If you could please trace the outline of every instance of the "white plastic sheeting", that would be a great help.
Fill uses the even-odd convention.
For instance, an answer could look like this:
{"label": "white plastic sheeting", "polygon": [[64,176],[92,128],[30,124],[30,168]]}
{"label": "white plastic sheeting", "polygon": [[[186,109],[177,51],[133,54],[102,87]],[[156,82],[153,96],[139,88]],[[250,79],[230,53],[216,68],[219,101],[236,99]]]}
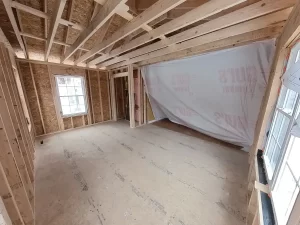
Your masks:
{"label": "white plastic sheeting", "polygon": [[156,120],[167,118],[174,122],[191,128],[208,135],[237,145],[246,147],[250,146],[253,142],[255,126],[257,121],[261,103],[266,87],[272,61],[274,56],[275,44],[274,40],[258,42],[248,45],[215,52],[203,55],[146,66],[142,68],[142,73],[146,84],[146,88],[153,111]]}

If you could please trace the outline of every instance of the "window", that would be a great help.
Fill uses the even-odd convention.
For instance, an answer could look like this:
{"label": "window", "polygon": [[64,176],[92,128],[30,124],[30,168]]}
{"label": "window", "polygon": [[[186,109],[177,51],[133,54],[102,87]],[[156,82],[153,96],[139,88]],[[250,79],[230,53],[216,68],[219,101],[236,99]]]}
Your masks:
{"label": "window", "polygon": [[[286,225],[291,211],[294,205],[300,189],[300,126],[300,97],[298,93],[282,85],[277,104],[275,110],[264,154],[264,159],[268,178],[271,190],[272,199],[276,220],[278,225]],[[287,69],[300,60],[300,43],[293,48],[287,65]]]}
{"label": "window", "polygon": [[80,76],[66,76],[56,75],[55,77],[61,108],[61,112],[62,116],[66,117],[70,116],[87,114],[87,111],[86,98],[84,77]]}

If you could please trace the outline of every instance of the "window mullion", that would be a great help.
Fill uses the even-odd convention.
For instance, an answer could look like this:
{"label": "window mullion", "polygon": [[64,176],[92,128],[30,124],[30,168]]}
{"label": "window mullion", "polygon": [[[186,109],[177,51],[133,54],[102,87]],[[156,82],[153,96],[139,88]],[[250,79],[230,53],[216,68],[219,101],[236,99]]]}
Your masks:
{"label": "window mullion", "polygon": [[282,146],[282,152],[280,156],[280,159],[275,168],[274,171],[272,179],[271,190],[274,190],[274,188],[277,182],[279,174],[283,164],[287,161],[286,152],[287,152],[288,142],[289,138],[290,140],[290,135],[292,127],[293,127],[295,119],[294,116],[296,111],[298,107],[297,107],[299,103],[299,96],[298,94],[296,102],[296,106],[294,109],[292,116],[289,117],[291,117],[287,131],[287,132],[285,135],[285,137]]}

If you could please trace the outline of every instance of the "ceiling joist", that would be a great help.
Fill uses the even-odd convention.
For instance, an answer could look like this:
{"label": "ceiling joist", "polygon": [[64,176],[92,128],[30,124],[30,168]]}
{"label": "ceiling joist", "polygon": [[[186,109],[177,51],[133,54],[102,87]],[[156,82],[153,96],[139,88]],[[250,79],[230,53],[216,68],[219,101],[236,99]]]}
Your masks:
{"label": "ceiling joist", "polygon": [[208,2],[173,20],[163,25],[148,33],[143,35],[128,43],[114,50],[109,54],[104,55],[91,61],[90,64],[97,64],[117,55],[121,54],[134,48],[151,41],[162,35],[164,35],[201,20],[218,13],[222,11],[238,4],[246,0],[224,0],[221,2],[217,0],[213,0]]}
{"label": "ceiling joist", "polygon": [[47,61],[49,56],[54,39],[59,23],[61,19],[62,14],[66,3],[66,0],[56,0],[54,8],[53,18],[52,16],[51,21],[49,28],[47,42],[46,52],[45,57],[45,61]]}
{"label": "ceiling joist", "polygon": [[119,9],[127,0],[108,0],[103,6],[98,13],[85,30],[83,30],[79,36],[69,49],[67,50],[64,59],[62,60],[63,64],[71,55],[75,53],[75,51],[85,43],[90,37],[108,21]]}
{"label": "ceiling joist", "polygon": [[281,26],[271,27],[265,28],[255,31],[249,32],[244,34],[238,35],[218,41],[186,49],[181,51],[175,52],[147,60],[142,61],[138,63],[138,66],[142,66],[162,62],[167,61],[174,60],[187,57],[197,55],[214,51],[222,50],[227,48],[236,47],[257,41],[260,41],[272,38],[278,37],[281,33],[283,29],[283,25]]}
{"label": "ceiling joist", "polygon": [[177,6],[184,2],[186,0],[160,0],[142,13],[137,17],[136,17],[128,23],[123,27],[118,30],[108,39],[107,40],[97,44],[88,52],[86,53],[76,61],[75,60],[75,64],[77,64],[86,60],[93,56],[97,53],[101,51],[120,40],[138,29],[144,25],[145,25]]}
{"label": "ceiling joist", "polygon": [[270,14],[248,21],[232,26],[219,30],[215,32],[211,33],[186,41],[177,44],[171,47],[164,48],[147,54],[130,59],[130,60],[115,64],[108,68],[115,68],[131,64],[142,61],[161,56],[175,52],[183,50],[197,46],[207,44],[211,42],[217,41],[239,35],[249,32],[269,27],[275,26],[279,23],[285,21],[288,17],[292,9],[288,7],[288,9]]}
{"label": "ceiling joist", "polygon": [[[115,58],[99,65],[100,68],[109,66],[113,64],[121,62],[147,53],[153,51],[161,49],[189,39],[225,28],[251,19],[255,18],[293,6],[296,0],[288,0],[284,1],[280,0],[264,0],[243,8],[210,21],[180,33],[172,36],[168,39],[168,43],[161,41],[155,43],[136,50]],[[104,58],[104,55],[98,58]]]}

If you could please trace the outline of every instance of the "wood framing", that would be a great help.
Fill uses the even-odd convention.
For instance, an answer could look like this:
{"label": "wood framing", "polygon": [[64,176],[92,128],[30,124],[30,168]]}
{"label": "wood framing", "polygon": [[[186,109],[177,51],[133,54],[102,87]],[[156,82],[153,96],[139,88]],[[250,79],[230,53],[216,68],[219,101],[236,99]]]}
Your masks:
{"label": "wood framing", "polygon": [[[220,5],[220,1],[215,0],[207,2],[203,5],[198,7],[183,15],[163,25],[148,33],[143,35],[124,45],[114,50],[110,54],[106,54],[102,56],[97,58],[90,63],[97,64],[110,58],[132,49],[138,46],[146,43],[162,35],[164,35],[188,25],[196,22],[200,20],[216,14],[221,11],[231,7],[244,1],[239,0],[229,0],[223,1]],[[101,67],[108,66],[105,63],[98,66]]]}
{"label": "wood framing", "polygon": [[287,19],[291,10],[291,8],[264,16],[245,22],[241,23],[237,25],[222,29],[218,31],[211,33],[183,42],[179,43],[174,46],[167,47],[141,56],[136,57],[122,63],[115,64],[108,68],[115,68],[138,62],[161,56],[186,49],[205,44],[224,39],[249,32],[261,29],[265,27],[272,26]]}
{"label": "wood framing", "polygon": [[80,35],[72,45],[66,52],[65,56],[62,62],[63,62],[67,59],[81,46],[101,27],[113,16],[115,12],[119,9],[120,5],[124,4],[127,0],[111,0],[106,2],[92,21],[86,29],[82,31]]}
{"label": "wood framing", "polygon": [[280,78],[283,74],[284,65],[284,61],[290,50],[287,47],[291,45],[294,40],[295,36],[297,36],[299,32],[300,23],[299,14],[300,1],[298,1],[287,22],[284,28],[281,36],[276,43],[278,43],[274,59],[272,66],[267,88],[262,104],[259,116],[259,119],[256,125],[254,141],[251,149],[249,161],[253,164],[253,158],[256,154],[258,150],[263,148],[263,143],[266,136],[266,128],[269,120],[272,114],[272,110],[276,103],[278,96],[277,94],[281,84]]}
{"label": "wood framing", "polygon": [[19,29],[11,7],[11,3],[10,0],[2,0],[3,3],[6,11],[7,13],[13,28],[16,36],[18,40],[20,46],[23,51],[25,57],[27,57],[27,53],[22,37],[21,37]]}
{"label": "wood framing", "polygon": [[56,0],[54,8],[54,11],[49,28],[47,41],[47,45],[45,57],[45,61],[47,61],[49,56],[54,39],[56,32],[57,29],[64,9],[65,3],[66,5],[66,0]]}
{"label": "wood framing", "polygon": [[278,26],[274,27],[264,28],[256,31],[248,32],[244,34],[238,35],[228,38],[210,43],[190,48],[181,51],[175,52],[154,58],[153,58],[139,62],[138,65],[141,66],[172,60],[183,58],[191,56],[205,53],[213,51],[220,50],[232,47],[236,47],[250,43],[254,41],[259,41],[267,39],[274,38],[278,37],[281,33],[283,29],[283,22],[282,25],[278,24]]}
{"label": "wood framing", "polygon": [[[75,64],[77,64],[86,60],[93,56],[97,53],[101,51],[120,40],[136,30],[142,26],[157,18],[166,12],[184,2],[186,0],[160,0],[142,13],[139,17],[137,17],[132,20],[127,24],[116,32],[110,38],[105,41],[101,43],[96,44],[90,51],[86,53],[76,61],[75,60]],[[95,64],[92,61],[91,64]]]}
{"label": "wood framing", "polygon": [[131,128],[135,128],[136,127],[135,122],[135,110],[134,93],[134,84],[133,65],[129,65],[128,68],[128,74],[129,72],[128,79],[128,86],[129,104],[129,108],[130,122],[130,126]]}
{"label": "wood framing", "polygon": [[117,116],[116,101],[115,90],[115,86],[114,77],[111,76],[111,72],[109,77],[110,83],[110,96],[111,102],[110,100],[111,104],[112,118],[113,121],[117,121]]}
{"label": "wood framing", "polygon": [[[272,12],[275,12],[281,9],[287,8],[293,5],[294,0],[284,1],[284,2],[279,0],[275,1],[269,0],[264,0],[241,9],[213,20],[190,29],[182,33],[177,34],[169,38],[167,42],[161,41],[155,43],[144,47],[134,51],[128,53],[99,65],[99,67],[108,66],[117,63],[121,61],[126,60],[137,57],[146,53],[161,49],[170,46],[170,51],[174,44],[188,40],[199,36],[208,34],[212,32],[216,37],[219,33],[223,31],[219,29],[223,29],[236,24],[250,20],[257,17],[266,15]],[[130,63],[139,62],[136,58],[135,60],[128,62]],[[122,65],[121,63],[117,65]],[[167,52],[170,53],[171,51]]]}

